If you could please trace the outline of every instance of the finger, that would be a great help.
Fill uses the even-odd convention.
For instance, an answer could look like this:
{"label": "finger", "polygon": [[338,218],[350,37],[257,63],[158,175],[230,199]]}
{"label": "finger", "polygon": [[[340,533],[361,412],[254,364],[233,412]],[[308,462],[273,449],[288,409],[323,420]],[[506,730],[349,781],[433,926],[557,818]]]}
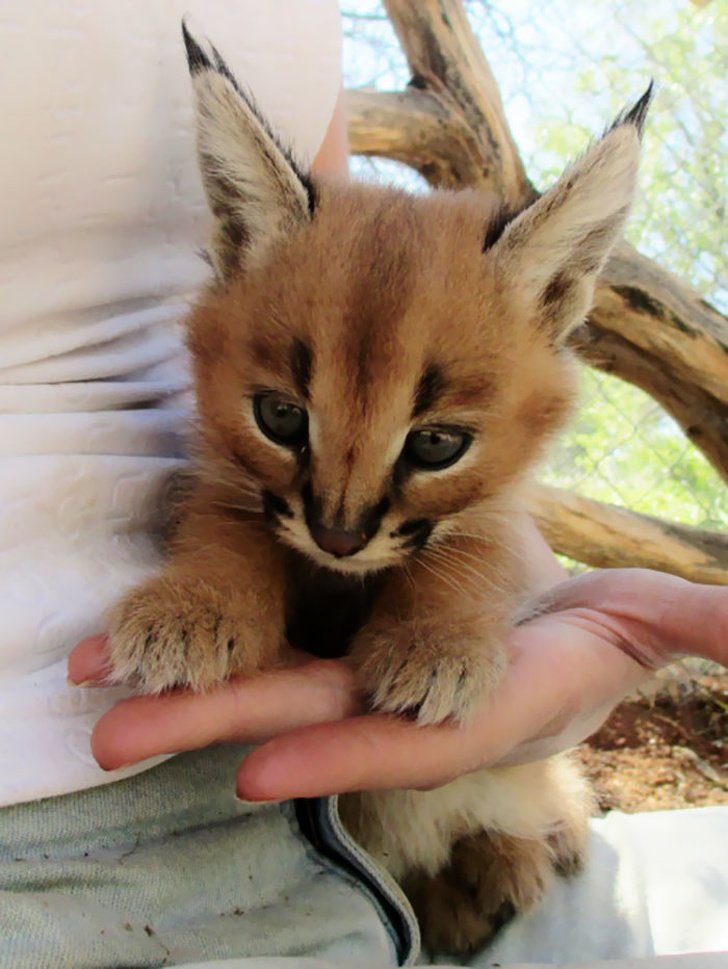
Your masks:
{"label": "finger", "polygon": [[[409,721],[375,714],[337,723],[304,728],[276,738],[248,755],[237,776],[238,795],[249,800],[273,800],[364,790],[436,787],[459,775],[499,761],[524,742],[539,738],[550,742],[539,745],[539,756],[546,756],[564,748],[559,739],[566,734],[569,746],[585,737],[593,721],[593,711],[617,700],[649,675],[636,661],[604,638],[602,628],[591,629],[567,619],[550,616],[513,632],[511,643],[513,658],[505,682],[468,724],[460,727],[449,724],[423,728]],[[575,723],[582,717],[585,731],[580,735]]]}
{"label": "finger", "polygon": [[344,664],[334,661],[314,661],[304,666],[290,667],[267,671],[245,679],[233,679],[203,695],[181,690],[158,696],[141,696],[122,701],[98,721],[91,737],[92,752],[99,764],[108,770],[161,754],[197,749],[224,741],[259,743],[279,733],[308,725],[355,715],[361,710],[351,671]]}
{"label": "finger", "polygon": [[637,649],[641,649],[643,660],[657,666],[685,654],[694,654],[728,665],[728,588],[691,583],[678,577],[645,569],[614,569],[596,571],[566,582],[556,588],[543,599],[550,611],[561,610],[594,609],[621,626]]}
{"label": "finger", "polygon": [[456,739],[460,728],[452,726],[423,727],[386,715],[371,714],[332,724],[316,725],[277,737],[249,755],[238,770],[236,785],[239,798],[255,801],[279,800],[297,797],[311,797],[352,791],[430,786],[457,774],[457,766],[453,751],[459,749]]}
{"label": "finger", "polygon": [[68,658],[68,680],[72,685],[83,686],[97,686],[104,685],[104,682],[110,671],[108,652],[108,641],[106,635],[97,635],[84,640],[73,649]]}
{"label": "finger", "polygon": [[[70,685],[89,687],[109,685],[111,670],[108,635],[100,634],[88,638],[79,643],[68,656],[67,678]],[[299,665],[310,661],[310,655],[285,643],[281,648],[279,658],[279,665]]]}

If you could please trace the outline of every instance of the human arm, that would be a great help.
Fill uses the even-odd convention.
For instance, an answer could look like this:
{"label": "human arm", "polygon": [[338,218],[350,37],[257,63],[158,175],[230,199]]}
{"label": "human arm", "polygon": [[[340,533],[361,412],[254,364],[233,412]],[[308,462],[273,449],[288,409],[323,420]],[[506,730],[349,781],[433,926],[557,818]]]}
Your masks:
{"label": "human arm", "polygon": [[334,175],[347,177],[348,173],[349,148],[343,88],[339,93],[334,111],[323,141],[312,163],[312,172],[317,175]]}

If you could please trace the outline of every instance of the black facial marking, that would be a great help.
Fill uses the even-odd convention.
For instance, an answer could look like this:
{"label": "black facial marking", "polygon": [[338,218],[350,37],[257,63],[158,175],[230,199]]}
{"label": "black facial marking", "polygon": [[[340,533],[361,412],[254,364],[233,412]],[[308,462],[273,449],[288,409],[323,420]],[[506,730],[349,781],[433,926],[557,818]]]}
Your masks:
{"label": "black facial marking", "polygon": [[413,472],[413,468],[410,463],[405,460],[401,453],[394,465],[391,478],[391,490],[395,497],[399,498],[402,496],[404,485]]}
{"label": "black facial marking", "polygon": [[406,537],[406,540],[401,547],[414,553],[422,549],[426,544],[429,539],[434,527],[434,523],[428,519],[416,519],[405,522],[397,531],[398,536]]}
{"label": "black facial marking", "polygon": [[444,390],[445,386],[445,379],[442,371],[436,364],[430,364],[422,374],[416,391],[412,417],[416,417],[431,407]]}
{"label": "black facial marking", "polygon": [[303,340],[296,339],[293,343],[290,354],[290,363],[293,377],[296,387],[301,395],[305,400],[309,400],[309,388],[311,376],[312,364],[312,353],[310,347]]}
{"label": "black facial marking", "polygon": [[431,526],[430,520],[426,519],[410,519],[401,524],[394,534],[401,536],[410,536],[416,533],[425,526]]}
{"label": "black facial marking", "polygon": [[367,542],[376,534],[380,527],[382,519],[391,506],[390,499],[385,496],[376,504],[365,510],[360,517],[357,527],[364,535]]}
{"label": "black facial marking", "polygon": [[305,520],[309,527],[314,524],[320,521],[323,509],[321,498],[314,496],[310,481],[307,481],[301,489],[301,498],[303,503]]}
{"label": "black facial marking", "polygon": [[482,247],[482,252],[485,252],[492,248],[502,235],[509,223],[513,221],[527,206],[517,207],[502,204],[493,216],[487,227]]}
{"label": "black facial marking", "polygon": [[278,517],[293,518],[293,511],[284,499],[270,491],[264,490],[262,495],[263,501],[263,509],[266,519],[270,520],[274,520]]}

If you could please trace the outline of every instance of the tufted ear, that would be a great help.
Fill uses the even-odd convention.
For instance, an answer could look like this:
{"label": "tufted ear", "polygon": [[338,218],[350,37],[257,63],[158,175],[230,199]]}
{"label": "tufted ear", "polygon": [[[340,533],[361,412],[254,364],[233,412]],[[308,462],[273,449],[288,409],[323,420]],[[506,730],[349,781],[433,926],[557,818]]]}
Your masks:
{"label": "tufted ear", "polygon": [[574,327],[581,323],[591,307],[596,279],[614,245],[621,237],[625,221],[635,193],[642,129],[652,96],[652,82],[645,93],[632,108],[622,113],[600,139],[566,171],[553,187],[506,225],[493,244],[486,236],[485,251],[490,250],[496,262],[497,276],[522,311],[539,326],[547,331],[554,342],[562,342]]}
{"label": "tufted ear", "polygon": [[275,237],[311,220],[315,206],[315,194],[311,180],[275,136],[253,100],[243,91],[218,51],[211,44],[209,54],[196,42],[183,22],[182,29],[190,73],[196,97],[198,158],[208,202],[215,219],[209,254],[218,278],[225,282],[242,269],[250,256]]}

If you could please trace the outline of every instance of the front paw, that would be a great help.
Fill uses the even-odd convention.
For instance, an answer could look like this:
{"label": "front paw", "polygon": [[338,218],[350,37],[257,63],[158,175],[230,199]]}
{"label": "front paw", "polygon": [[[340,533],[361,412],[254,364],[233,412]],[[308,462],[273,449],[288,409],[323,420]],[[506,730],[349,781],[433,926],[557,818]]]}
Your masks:
{"label": "front paw", "polygon": [[197,692],[205,691],[234,673],[251,673],[263,666],[265,657],[280,645],[280,632],[264,620],[252,600],[247,610],[200,579],[161,576],[128,593],[115,608],[110,621],[110,639],[111,681],[131,683],[146,693],[157,693],[176,686],[188,687]]}
{"label": "front paw", "polygon": [[460,722],[468,720],[502,679],[506,664],[505,648],[499,636],[472,623],[456,620],[448,623],[420,621],[381,623],[370,629],[365,628],[356,639],[351,655],[358,670],[359,683],[375,709],[387,712],[413,715],[420,724],[434,724],[450,718]]}

